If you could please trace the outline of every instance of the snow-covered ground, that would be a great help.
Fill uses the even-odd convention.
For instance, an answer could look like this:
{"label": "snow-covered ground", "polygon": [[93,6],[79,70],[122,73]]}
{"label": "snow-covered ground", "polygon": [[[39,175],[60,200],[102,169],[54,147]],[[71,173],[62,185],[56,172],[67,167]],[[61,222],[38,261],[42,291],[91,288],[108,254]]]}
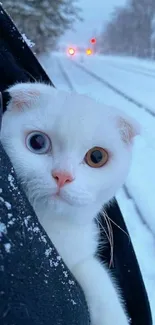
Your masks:
{"label": "snow-covered ground", "polygon": [[82,57],[78,55],[74,58],[70,59],[61,54],[51,54],[41,58],[41,61],[55,85],[59,88],[64,89],[68,89],[65,77],[61,70],[61,64],[68,76],[71,83],[75,90],[81,93],[86,93],[113,107],[118,107],[136,118],[142,124],[142,134],[135,142],[133,160],[131,170],[128,178],[126,184],[131,194],[135,200],[143,216],[144,223],[134,209],[134,202],[126,197],[123,188],[119,191],[117,198],[128,227],[137,256],[150,300],[153,317],[153,324],[155,325],[155,117],[152,116],[143,109],[128,101],[77,67],[74,62],[83,66],[94,73],[98,76],[103,78],[112,85],[150,109],[155,112],[155,62],[130,58],[97,55],[90,57]]}

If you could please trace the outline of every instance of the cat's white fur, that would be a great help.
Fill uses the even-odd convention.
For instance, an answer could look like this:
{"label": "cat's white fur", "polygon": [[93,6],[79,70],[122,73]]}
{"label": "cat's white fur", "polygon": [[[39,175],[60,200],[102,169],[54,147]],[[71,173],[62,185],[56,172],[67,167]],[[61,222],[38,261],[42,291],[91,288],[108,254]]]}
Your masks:
{"label": "cat's white fur", "polygon": [[[8,108],[3,117],[0,139],[11,159],[17,173],[41,223],[60,254],[69,268],[81,285],[84,291],[90,311],[92,325],[128,325],[128,320],[118,290],[106,266],[102,265],[95,256],[98,243],[98,231],[94,221],[102,206],[110,200],[122,185],[127,175],[130,166],[132,146],[134,136],[139,133],[139,125],[120,111],[105,106],[83,95],[57,90],[47,85],[37,83],[33,84],[25,83],[12,86],[9,90],[11,97]],[[28,150],[25,144],[25,138],[27,133],[34,130],[44,131],[52,141],[52,150],[50,154],[38,155]],[[109,153],[109,162],[101,168],[91,168],[84,161],[85,153],[94,146],[105,148]],[[74,180],[60,189],[60,197],[53,197],[57,190],[57,184],[52,175],[52,170],[66,171],[73,175]]]}

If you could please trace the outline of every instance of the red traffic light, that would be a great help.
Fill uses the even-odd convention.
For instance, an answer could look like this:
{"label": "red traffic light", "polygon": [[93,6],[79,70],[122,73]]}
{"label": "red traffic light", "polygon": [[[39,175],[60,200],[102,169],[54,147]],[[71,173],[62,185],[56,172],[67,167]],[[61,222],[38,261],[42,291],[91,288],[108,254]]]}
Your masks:
{"label": "red traffic light", "polygon": [[91,41],[92,44],[95,44],[96,42],[96,38],[92,38]]}

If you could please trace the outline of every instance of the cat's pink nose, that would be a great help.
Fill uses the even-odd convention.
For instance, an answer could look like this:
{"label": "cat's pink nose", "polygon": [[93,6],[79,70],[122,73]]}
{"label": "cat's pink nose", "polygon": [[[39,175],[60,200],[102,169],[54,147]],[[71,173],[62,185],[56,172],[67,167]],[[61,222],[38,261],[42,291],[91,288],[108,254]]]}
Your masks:
{"label": "cat's pink nose", "polygon": [[57,184],[60,188],[64,186],[67,183],[69,183],[73,181],[73,179],[72,175],[68,174],[70,173],[62,172],[54,171],[52,174],[53,178],[56,180]]}

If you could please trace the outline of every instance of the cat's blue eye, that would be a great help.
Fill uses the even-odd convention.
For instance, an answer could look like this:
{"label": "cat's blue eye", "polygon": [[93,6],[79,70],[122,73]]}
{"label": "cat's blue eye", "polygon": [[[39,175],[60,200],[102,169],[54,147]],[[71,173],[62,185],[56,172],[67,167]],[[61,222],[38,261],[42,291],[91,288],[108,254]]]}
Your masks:
{"label": "cat's blue eye", "polygon": [[39,131],[34,131],[30,133],[29,133],[26,138],[26,145],[28,149],[36,154],[45,154],[49,152],[51,148],[51,142],[49,138],[46,134]]}

